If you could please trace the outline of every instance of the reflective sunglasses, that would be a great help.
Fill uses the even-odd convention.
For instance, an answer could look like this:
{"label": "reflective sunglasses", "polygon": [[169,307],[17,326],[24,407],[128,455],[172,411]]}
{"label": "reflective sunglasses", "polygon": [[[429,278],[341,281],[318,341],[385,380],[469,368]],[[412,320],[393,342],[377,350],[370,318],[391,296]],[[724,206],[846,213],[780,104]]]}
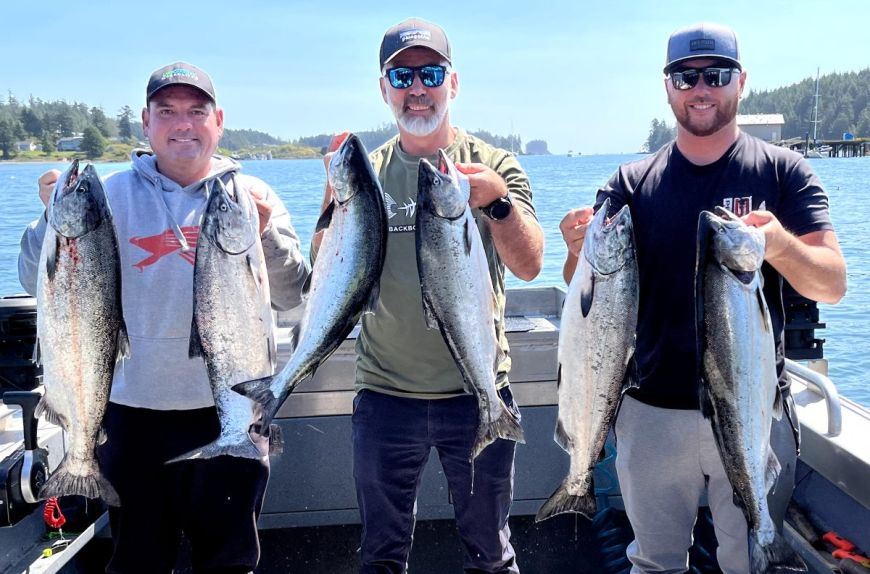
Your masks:
{"label": "reflective sunglasses", "polygon": [[694,88],[702,75],[707,86],[715,88],[727,86],[731,82],[733,70],[739,73],[738,69],[732,68],[708,67],[706,68],[689,68],[676,72],[670,72],[670,78],[675,89],[684,91]]}
{"label": "reflective sunglasses", "polygon": [[438,87],[442,85],[446,77],[447,67],[440,65],[427,65],[416,67],[398,67],[392,68],[386,71],[386,77],[393,88],[398,89],[407,89],[413,84],[415,72],[425,87],[433,88]]}

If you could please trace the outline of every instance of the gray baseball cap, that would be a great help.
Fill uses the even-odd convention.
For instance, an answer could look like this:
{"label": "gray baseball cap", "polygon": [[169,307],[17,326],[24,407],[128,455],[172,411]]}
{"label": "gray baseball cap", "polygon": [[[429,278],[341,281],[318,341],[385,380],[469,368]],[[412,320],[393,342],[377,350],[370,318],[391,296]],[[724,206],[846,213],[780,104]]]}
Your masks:
{"label": "gray baseball cap", "polygon": [[381,42],[379,58],[381,68],[399,53],[411,47],[424,47],[434,51],[444,58],[448,64],[452,64],[450,46],[446,34],[440,26],[418,18],[409,18],[393,26],[387,30]]}
{"label": "gray baseball cap", "polygon": [[727,61],[735,67],[742,70],[742,66],[739,60],[738,46],[735,32],[730,28],[722,25],[710,23],[697,23],[675,31],[671,35],[668,41],[666,63],[663,72],[667,74],[674,70],[681,63],[690,60],[700,58],[712,58]]}

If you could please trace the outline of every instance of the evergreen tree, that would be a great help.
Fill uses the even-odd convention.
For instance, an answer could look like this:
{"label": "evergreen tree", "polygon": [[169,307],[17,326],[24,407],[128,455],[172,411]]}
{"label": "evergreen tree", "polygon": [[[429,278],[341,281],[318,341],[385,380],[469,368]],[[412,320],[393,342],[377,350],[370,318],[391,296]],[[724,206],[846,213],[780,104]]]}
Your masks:
{"label": "evergreen tree", "polygon": [[648,137],[646,141],[643,145],[643,150],[650,153],[654,153],[673,139],[676,135],[675,128],[668,126],[667,122],[663,120],[653,119],[651,123]]}
{"label": "evergreen tree", "polygon": [[56,150],[56,146],[48,131],[43,131],[41,135],[40,142],[44,155],[48,155]]}
{"label": "evergreen tree", "polygon": [[0,149],[3,159],[10,159],[16,155],[17,151],[14,146],[17,140],[18,132],[17,121],[4,115],[0,117]]}
{"label": "evergreen tree", "polygon": [[87,126],[83,133],[83,138],[79,149],[84,152],[88,158],[96,158],[101,156],[105,152],[106,142],[99,130],[93,126]]}
{"label": "evergreen tree", "polygon": [[131,139],[133,136],[132,128],[133,112],[130,106],[124,106],[120,111],[117,117],[118,133],[120,138],[127,140]]}
{"label": "evergreen tree", "polygon": [[104,138],[108,138],[112,135],[108,120],[102,108],[98,107],[92,107],[89,112],[91,125],[97,128]]}

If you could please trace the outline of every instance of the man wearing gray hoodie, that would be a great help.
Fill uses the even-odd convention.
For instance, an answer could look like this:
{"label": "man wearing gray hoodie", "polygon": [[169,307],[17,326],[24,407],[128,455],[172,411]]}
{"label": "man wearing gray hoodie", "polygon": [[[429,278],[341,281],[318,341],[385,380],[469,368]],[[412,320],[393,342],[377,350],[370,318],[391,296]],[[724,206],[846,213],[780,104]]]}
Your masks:
{"label": "man wearing gray hoodie", "polygon": [[[223,110],[217,106],[213,84],[207,73],[187,63],[178,62],[155,71],[148,82],[142,123],[152,151],[134,150],[130,169],[107,176],[104,181],[118,238],[122,271],[122,305],[131,348],[129,358],[117,363],[104,426],[109,440],[97,449],[101,468],[120,495],[122,506],[110,508],[114,552],[107,573],[170,573],[175,565],[182,533],[190,542],[194,572],[233,574],[253,571],[260,555],[256,524],[269,474],[268,457],[254,460],[226,456],[168,464],[164,462],[213,441],[220,430],[204,360],[187,356],[193,308],[193,263],[200,223],[207,201],[207,191],[219,178],[226,187],[240,186],[248,191],[257,207],[273,308],[284,311],[298,305],[310,268],[302,254],[288,212],[274,191],[262,180],[241,174],[239,163],[215,154],[223,129]],[[21,240],[19,275],[22,286],[31,294],[36,293],[37,266],[47,223],[43,215],[28,227]],[[52,169],[39,178],[40,196],[45,205],[61,172]],[[252,439],[265,454],[269,439],[251,432]]]}

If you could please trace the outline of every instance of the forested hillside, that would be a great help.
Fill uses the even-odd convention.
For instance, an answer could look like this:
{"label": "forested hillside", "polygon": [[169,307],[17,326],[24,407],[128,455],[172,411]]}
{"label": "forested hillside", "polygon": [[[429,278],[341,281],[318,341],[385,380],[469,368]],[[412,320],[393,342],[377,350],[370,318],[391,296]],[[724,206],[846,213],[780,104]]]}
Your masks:
{"label": "forested hillside", "polygon": [[[858,137],[870,137],[870,68],[857,72],[835,73],[819,76],[818,118],[818,139],[840,139],[846,131]],[[793,85],[766,91],[751,91],[740,103],[740,114],[782,113],[786,122],[782,132],[783,138],[801,137],[813,133],[815,78],[809,77]]]}

